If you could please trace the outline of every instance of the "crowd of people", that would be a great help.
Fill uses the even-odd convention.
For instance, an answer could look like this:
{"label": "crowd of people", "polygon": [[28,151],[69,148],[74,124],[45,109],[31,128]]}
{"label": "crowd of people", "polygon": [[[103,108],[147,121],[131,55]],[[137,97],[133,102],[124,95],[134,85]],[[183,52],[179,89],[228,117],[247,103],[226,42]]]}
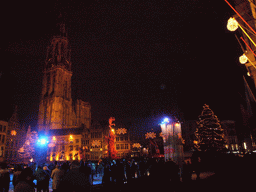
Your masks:
{"label": "crowd of people", "polygon": [[[190,181],[192,176],[193,168],[190,161],[185,161],[184,165],[182,169],[175,163],[171,160],[166,162],[162,159],[149,159],[133,160],[119,159],[117,160],[106,160],[96,163],[95,163],[93,167],[91,162],[78,161],[66,162],[57,162],[50,164],[39,164],[34,163],[24,167],[20,165],[15,166],[14,170],[12,183],[14,188],[14,192],[31,192],[38,191],[49,192],[49,183],[52,178],[52,188],[53,192],[64,191],[78,192],[79,191],[90,191],[93,181],[93,175],[102,175],[102,185],[106,190],[110,189],[124,189],[124,186],[131,186],[137,182],[147,182],[148,187],[155,183],[162,186],[171,183],[173,187],[180,182],[180,176],[184,182]],[[9,192],[10,174],[6,164],[2,163],[0,166],[0,192]]]}

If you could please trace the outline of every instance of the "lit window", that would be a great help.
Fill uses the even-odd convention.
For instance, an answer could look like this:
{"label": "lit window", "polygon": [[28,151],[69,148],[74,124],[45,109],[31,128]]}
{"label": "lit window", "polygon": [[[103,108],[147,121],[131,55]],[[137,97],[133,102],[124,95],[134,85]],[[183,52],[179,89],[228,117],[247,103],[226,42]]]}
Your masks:
{"label": "lit window", "polygon": [[12,136],[16,136],[17,132],[14,130],[12,130],[11,133]]}

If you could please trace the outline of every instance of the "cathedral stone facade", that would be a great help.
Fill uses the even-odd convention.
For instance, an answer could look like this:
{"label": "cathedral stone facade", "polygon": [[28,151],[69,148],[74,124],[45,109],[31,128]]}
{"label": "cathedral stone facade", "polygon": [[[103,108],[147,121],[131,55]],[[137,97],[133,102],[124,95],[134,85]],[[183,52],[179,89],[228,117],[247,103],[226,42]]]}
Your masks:
{"label": "cathedral stone facade", "polygon": [[71,76],[72,78],[70,50],[69,44],[65,30],[65,26],[62,22],[59,26],[60,27],[59,34],[55,35],[52,39],[50,45],[47,50],[47,55],[45,63],[43,79],[42,86],[42,91],[39,108],[38,127],[39,132],[42,131],[48,132],[53,129],[64,129],[80,127],[85,126],[86,128],[90,128],[91,114],[91,108],[90,103],[79,100],[73,103],[71,95]]}

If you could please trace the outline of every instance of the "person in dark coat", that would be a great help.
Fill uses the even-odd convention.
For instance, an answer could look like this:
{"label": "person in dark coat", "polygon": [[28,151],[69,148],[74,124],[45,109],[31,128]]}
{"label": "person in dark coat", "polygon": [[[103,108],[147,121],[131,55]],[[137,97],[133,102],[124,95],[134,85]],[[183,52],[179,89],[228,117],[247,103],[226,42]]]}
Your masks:
{"label": "person in dark coat", "polygon": [[44,166],[43,169],[44,173],[45,171],[46,176],[44,180],[43,181],[43,191],[48,192],[49,192],[49,182],[51,177],[51,173],[47,166]]}
{"label": "person in dark coat", "polygon": [[8,168],[7,170],[7,165],[6,163],[2,163],[0,166],[0,191],[8,192],[9,190],[10,178],[10,174]]}
{"label": "person in dark coat", "polygon": [[188,182],[192,180],[192,172],[193,172],[192,168],[192,164],[191,164],[190,160],[186,160],[184,163],[182,173],[182,181],[184,182]]}
{"label": "person in dark coat", "polygon": [[108,188],[110,185],[111,179],[110,181],[111,176],[111,172],[110,165],[109,163],[105,163],[104,168],[104,172],[102,180],[103,186]]}
{"label": "person in dark coat", "polygon": [[90,191],[90,186],[89,182],[86,178],[86,177],[85,173],[81,172],[80,169],[80,163],[77,161],[73,161],[70,167],[70,171],[67,172],[64,176],[60,185],[60,191],[71,192],[77,192],[86,191]]}
{"label": "person in dark coat", "polygon": [[34,192],[35,190],[34,188],[35,186],[33,182],[33,180],[34,178],[32,169],[28,167],[29,168],[26,168],[22,171],[20,176],[20,180],[16,186],[14,190],[14,192]]}
{"label": "person in dark coat", "polygon": [[41,192],[41,190],[42,190],[45,192],[47,191],[42,189],[47,189],[46,188],[45,183],[45,182],[47,178],[45,177],[47,177],[46,172],[45,173],[42,167],[43,166],[38,166],[38,167],[35,173],[35,177],[37,181],[37,192]]}
{"label": "person in dark coat", "polygon": [[20,165],[17,165],[15,168],[15,170],[13,174],[13,181],[12,181],[14,188],[14,190],[16,186],[20,180],[20,176],[23,169],[22,168]]}

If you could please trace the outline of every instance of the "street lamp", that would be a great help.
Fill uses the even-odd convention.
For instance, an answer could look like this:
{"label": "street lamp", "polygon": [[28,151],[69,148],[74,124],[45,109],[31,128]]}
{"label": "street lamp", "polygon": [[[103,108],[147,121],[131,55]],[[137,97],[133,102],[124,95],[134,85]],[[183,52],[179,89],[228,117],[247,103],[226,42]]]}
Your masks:
{"label": "street lamp", "polygon": [[236,31],[237,30],[239,26],[237,21],[236,20],[236,19],[231,17],[228,21],[227,25],[227,29],[230,31]]}

